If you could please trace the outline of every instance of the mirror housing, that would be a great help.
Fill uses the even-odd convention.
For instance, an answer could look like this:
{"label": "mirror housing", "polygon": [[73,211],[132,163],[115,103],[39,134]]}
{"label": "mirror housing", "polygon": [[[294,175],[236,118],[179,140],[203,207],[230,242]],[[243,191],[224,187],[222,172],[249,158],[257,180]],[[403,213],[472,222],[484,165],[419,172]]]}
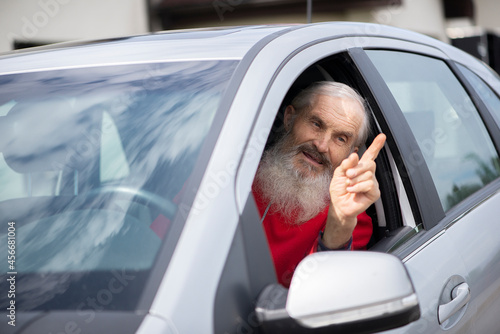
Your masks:
{"label": "mirror housing", "polygon": [[265,333],[319,333],[327,331],[334,331],[354,333],[372,333],[400,327],[420,318],[420,310],[417,297],[405,267],[397,257],[388,254],[369,252],[334,251],[315,253],[303,259],[296,269],[288,292],[277,284],[269,286],[263,291],[257,303],[256,311]]}

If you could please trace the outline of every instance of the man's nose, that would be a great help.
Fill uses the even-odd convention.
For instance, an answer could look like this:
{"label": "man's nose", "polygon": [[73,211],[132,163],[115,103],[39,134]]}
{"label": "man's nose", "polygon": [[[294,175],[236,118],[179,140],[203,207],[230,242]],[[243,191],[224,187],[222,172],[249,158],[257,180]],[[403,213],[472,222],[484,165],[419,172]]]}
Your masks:
{"label": "man's nose", "polygon": [[328,140],[327,136],[323,135],[315,139],[314,142],[313,142],[319,153],[326,153],[328,150],[328,144],[329,138]]}

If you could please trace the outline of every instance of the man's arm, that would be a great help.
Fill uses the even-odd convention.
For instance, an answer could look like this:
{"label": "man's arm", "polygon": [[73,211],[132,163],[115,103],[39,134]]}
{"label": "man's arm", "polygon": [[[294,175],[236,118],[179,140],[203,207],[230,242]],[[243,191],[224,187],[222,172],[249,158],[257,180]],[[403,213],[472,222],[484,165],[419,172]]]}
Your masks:
{"label": "man's arm", "polygon": [[385,143],[386,137],[384,134],[379,134],[368,148],[360,159],[356,153],[353,153],[342,162],[340,166],[336,168],[330,185],[330,194],[331,200],[326,224],[322,239],[322,244],[330,249],[338,249],[343,247],[351,240],[352,234],[357,222],[357,216],[364,211],[380,197],[380,193],[378,183],[375,177],[375,171],[376,167],[375,160]]}

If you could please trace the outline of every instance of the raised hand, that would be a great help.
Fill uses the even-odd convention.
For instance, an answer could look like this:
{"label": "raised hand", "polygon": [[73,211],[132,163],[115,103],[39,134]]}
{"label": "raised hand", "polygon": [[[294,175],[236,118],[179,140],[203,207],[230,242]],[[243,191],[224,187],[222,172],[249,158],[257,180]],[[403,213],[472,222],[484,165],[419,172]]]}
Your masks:
{"label": "raised hand", "polygon": [[340,164],[335,170],[330,186],[330,198],[331,198],[328,218],[323,237],[323,241],[326,246],[333,249],[340,247],[349,240],[356,225],[358,215],[363,212],[380,197],[380,193],[378,183],[375,177],[375,171],[376,167],[375,160],[385,143],[386,137],[384,134],[379,134],[368,148],[360,159],[356,153],[353,153]]}

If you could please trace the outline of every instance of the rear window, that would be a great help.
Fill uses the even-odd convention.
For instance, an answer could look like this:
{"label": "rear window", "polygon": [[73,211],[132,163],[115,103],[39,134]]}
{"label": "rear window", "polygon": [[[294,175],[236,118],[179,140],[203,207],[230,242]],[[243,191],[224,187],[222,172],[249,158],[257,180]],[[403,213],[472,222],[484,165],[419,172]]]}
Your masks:
{"label": "rear window", "polygon": [[500,160],[492,140],[472,100],[458,79],[445,62],[435,58],[403,52],[376,50],[367,50],[368,55],[380,73],[402,111],[413,133],[425,160],[413,159],[407,162],[409,170],[417,171],[423,163],[427,164],[443,207],[447,211],[500,176]]}
{"label": "rear window", "polygon": [[[12,254],[10,260],[0,261],[0,272],[16,276],[16,310],[95,309],[98,302],[99,310],[133,310],[137,304],[162,242],[171,228],[178,209],[189,210],[183,202],[186,188],[236,62],[230,61],[192,61],[137,65],[125,65],[7,75],[0,78],[0,254]],[[11,299],[6,292],[0,294],[0,308],[5,310]],[[0,283],[0,291],[9,291],[9,282],[4,279]]]}

